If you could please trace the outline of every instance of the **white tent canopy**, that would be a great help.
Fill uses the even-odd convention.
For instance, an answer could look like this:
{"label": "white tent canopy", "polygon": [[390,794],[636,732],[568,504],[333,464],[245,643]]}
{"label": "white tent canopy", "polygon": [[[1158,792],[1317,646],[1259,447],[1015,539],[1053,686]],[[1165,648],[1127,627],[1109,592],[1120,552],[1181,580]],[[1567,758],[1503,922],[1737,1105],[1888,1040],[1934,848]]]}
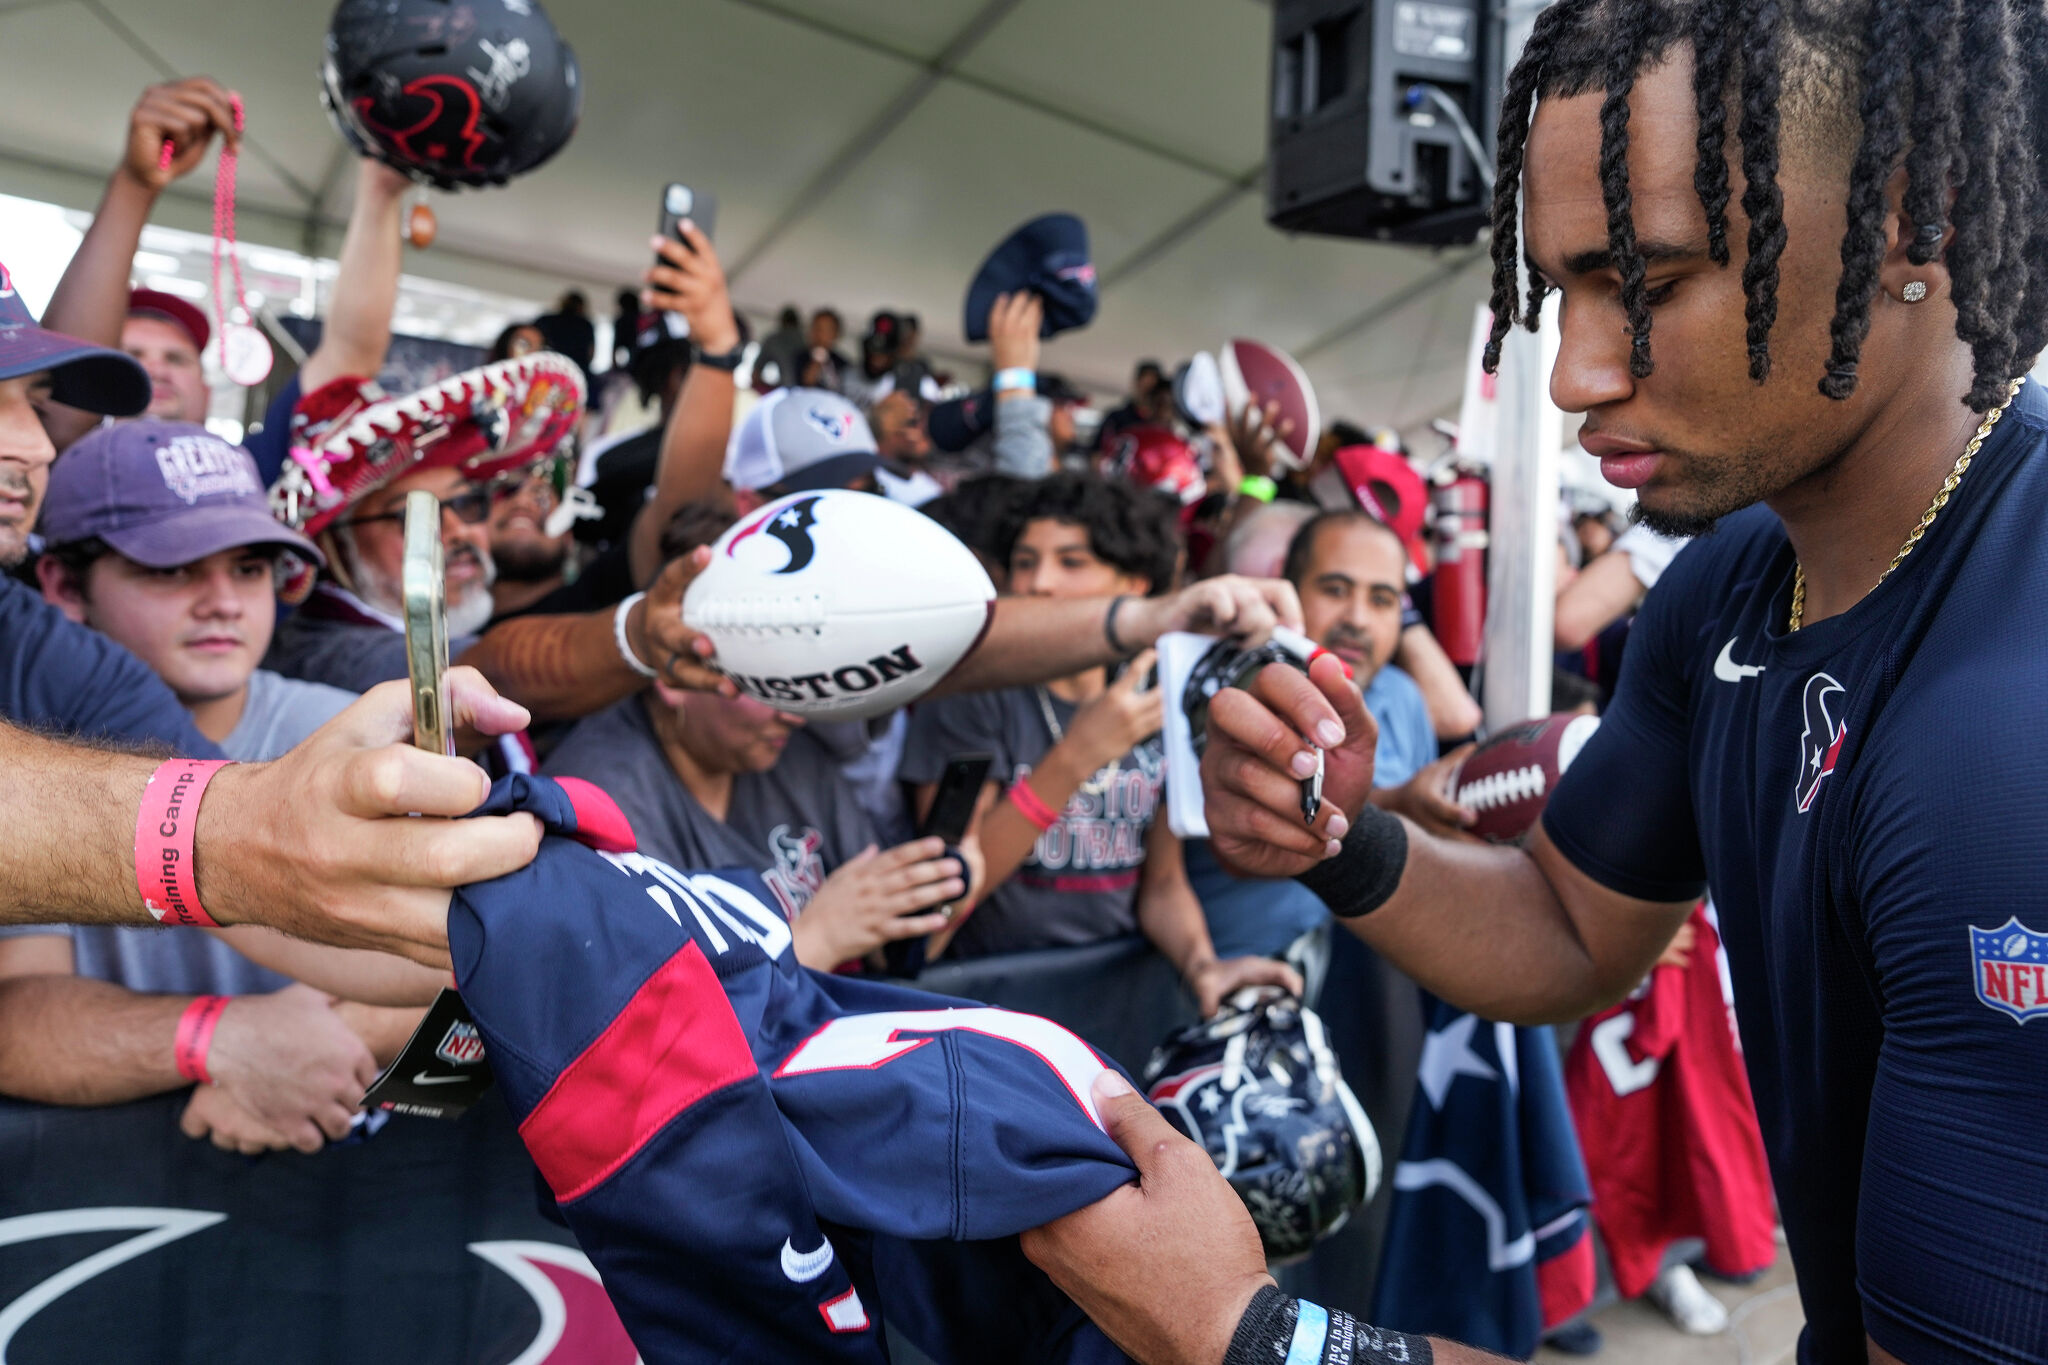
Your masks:
{"label": "white tent canopy", "polygon": [[[1105,393],[1121,390],[1136,357],[1174,361],[1238,333],[1293,349],[1316,382],[1325,415],[1417,432],[1457,407],[1472,312],[1486,281],[1483,255],[1282,236],[1261,218],[1269,9],[1251,0],[555,0],[550,14],[577,50],[587,82],[579,133],[555,161],[505,190],[435,197],[442,238],[427,252],[407,252],[408,273],[543,300],[576,283],[605,311],[612,289],[638,278],[662,183],[680,178],[718,197],[717,239],[743,310],[764,319],[785,303],[838,306],[855,332],[874,308],[918,311],[935,353],[966,358],[959,316],[966,281],[983,254],[1015,224],[1041,211],[1072,210],[1089,224],[1103,295],[1097,323],[1050,346],[1045,364]],[[128,110],[143,85],[183,74],[209,73],[245,96],[250,122],[240,215],[244,240],[332,256],[351,194],[351,157],[318,104],[316,72],[329,6],[313,0],[0,0],[0,192],[89,210],[119,153]],[[156,221],[205,231],[212,177],[202,169],[164,202]]]}

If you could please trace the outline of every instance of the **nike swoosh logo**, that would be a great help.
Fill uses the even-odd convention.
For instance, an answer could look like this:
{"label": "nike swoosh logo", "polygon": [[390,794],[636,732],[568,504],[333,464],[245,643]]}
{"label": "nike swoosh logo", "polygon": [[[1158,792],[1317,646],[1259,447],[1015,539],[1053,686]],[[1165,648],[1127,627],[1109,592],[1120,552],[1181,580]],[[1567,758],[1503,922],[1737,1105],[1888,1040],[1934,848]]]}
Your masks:
{"label": "nike swoosh logo", "polygon": [[828,1238],[823,1240],[820,1247],[808,1253],[796,1252],[790,1239],[786,1239],[780,1252],[781,1267],[786,1277],[794,1283],[806,1283],[823,1275],[834,1259],[834,1250]]}
{"label": "nike swoosh logo", "polygon": [[436,1076],[422,1071],[415,1074],[411,1079],[412,1084],[420,1086],[428,1086],[442,1084],[457,1083],[470,1078],[462,1075]]}
{"label": "nike swoosh logo", "polygon": [[1732,637],[1723,648],[1714,663],[1714,675],[1719,680],[1731,683],[1739,683],[1749,678],[1762,674],[1765,670],[1764,666],[1739,664],[1732,659],[1732,651],[1738,637]]}

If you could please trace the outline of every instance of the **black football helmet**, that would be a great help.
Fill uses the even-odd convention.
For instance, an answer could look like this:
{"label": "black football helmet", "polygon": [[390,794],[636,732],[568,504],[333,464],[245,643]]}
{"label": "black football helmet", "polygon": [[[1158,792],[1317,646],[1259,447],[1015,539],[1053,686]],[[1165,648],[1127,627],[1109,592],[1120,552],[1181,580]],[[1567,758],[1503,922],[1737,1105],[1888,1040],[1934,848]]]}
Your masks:
{"label": "black football helmet", "polygon": [[322,71],[322,100],[341,133],[359,151],[439,189],[501,184],[542,164],[566,144],[579,119],[582,95],[579,70],[569,45],[560,38],[537,0],[341,0],[327,33]]}
{"label": "black football helmet", "polygon": [[1382,1156],[1373,1126],[1343,1079],[1319,1018],[1296,998],[1272,986],[1239,990],[1214,1019],[1182,1028],[1156,1048],[1143,1073],[1148,1098],[1179,1129],[1205,1148],[1251,1212],[1270,1262],[1280,1263],[1306,1256],[1316,1241],[1338,1229],[1378,1189]]}

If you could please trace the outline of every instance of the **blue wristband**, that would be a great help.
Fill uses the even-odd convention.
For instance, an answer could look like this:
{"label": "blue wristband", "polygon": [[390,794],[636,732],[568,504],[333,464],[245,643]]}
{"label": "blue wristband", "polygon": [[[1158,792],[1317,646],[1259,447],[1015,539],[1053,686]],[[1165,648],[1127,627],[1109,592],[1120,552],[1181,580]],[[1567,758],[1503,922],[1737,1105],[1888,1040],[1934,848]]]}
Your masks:
{"label": "blue wristband", "polygon": [[1293,1333],[1283,1365],[1321,1365],[1329,1324],[1329,1314],[1322,1306],[1301,1299]]}
{"label": "blue wristband", "polygon": [[1013,389],[1019,389],[1029,392],[1036,392],[1036,375],[1033,369],[1025,367],[1009,367],[996,372],[993,381],[993,388],[998,392]]}

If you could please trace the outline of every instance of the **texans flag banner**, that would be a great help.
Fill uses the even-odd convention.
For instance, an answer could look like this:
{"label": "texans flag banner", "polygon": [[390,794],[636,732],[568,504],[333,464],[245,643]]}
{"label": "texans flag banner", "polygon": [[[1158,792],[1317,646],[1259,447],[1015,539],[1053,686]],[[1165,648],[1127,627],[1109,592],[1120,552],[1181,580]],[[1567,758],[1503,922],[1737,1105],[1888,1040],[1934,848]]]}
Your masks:
{"label": "texans flag banner", "polygon": [[1567,1104],[1557,1049],[1550,1030],[1485,1021],[1424,994],[1429,1021],[1403,1156],[1393,1174],[1394,1193],[1371,1320],[1389,1329],[1442,1336],[1522,1359],[1532,1356],[1543,1332],[1586,1307],[1595,1284],[1587,1208],[1592,1196]]}

